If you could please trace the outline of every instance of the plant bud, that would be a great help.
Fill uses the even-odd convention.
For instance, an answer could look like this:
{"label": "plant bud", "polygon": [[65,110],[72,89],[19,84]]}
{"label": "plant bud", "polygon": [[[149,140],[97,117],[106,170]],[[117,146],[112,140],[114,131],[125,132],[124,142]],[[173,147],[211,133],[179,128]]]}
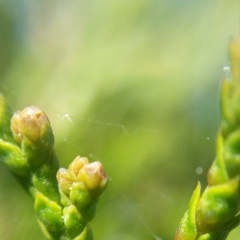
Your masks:
{"label": "plant bud", "polygon": [[106,188],[108,179],[102,165],[99,161],[91,163],[87,164],[86,164],[82,167],[77,176],[78,181],[83,181],[89,191],[94,191],[100,189],[98,190],[102,191]]}
{"label": "plant bud", "polygon": [[53,135],[49,120],[48,119],[45,113],[38,108],[36,107],[28,107],[23,110],[23,111],[15,113],[12,118],[11,124],[11,128],[13,133],[14,138],[17,142],[21,144],[25,137],[34,143],[51,144],[52,146],[53,142]]}
{"label": "plant bud", "polygon": [[107,185],[108,181],[107,175],[106,174],[101,163],[99,161],[91,163],[90,164],[87,158],[78,156],[75,159],[69,166],[68,170],[60,169],[58,172],[57,177],[61,190],[67,195],[69,195],[69,191],[70,187],[68,187],[74,183],[81,183],[85,185],[80,185],[95,196],[96,198],[96,195],[100,195],[105,189]]}
{"label": "plant bud", "polygon": [[[99,197],[106,187],[107,187],[108,179],[101,163],[99,162],[89,163],[88,159],[84,157],[77,156],[73,162],[69,165],[68,169],[61,168],[57,173],[57,178],[59,189],[61,196],[61,202],[65,208],[72,205],[77,209],[85,221],[91,221],[95,215],[96,207]],[[69,229],[73,220],[65,218],[68,219]]]}
{"label": "plant bud", "polygon": [[14,138],[16,142],[20,144],[21,149],[29,164],[31,169],[34,171],[40,167],[49,159],[52,152],[54,141],[53,133],[51,128],[50,123],[45,113],[36,107],[27,107],[22,112],[18,112],[13,115],[11,122],[11,127]]}
{"label": "plant bud", "polygon": [[74,203],[79,210],[85,208],[89,206],[94,203],[105,189],[107,187],[108,179],[101,163],[99,162],[89,163],[88,158],[77,156],[74,161],[70,164],[68,169],[61,168],[57,173],[57,179],[59,187],[61,194],[64,194],[66,196],[62,196],[62,204],[67,205],[71,202]]}

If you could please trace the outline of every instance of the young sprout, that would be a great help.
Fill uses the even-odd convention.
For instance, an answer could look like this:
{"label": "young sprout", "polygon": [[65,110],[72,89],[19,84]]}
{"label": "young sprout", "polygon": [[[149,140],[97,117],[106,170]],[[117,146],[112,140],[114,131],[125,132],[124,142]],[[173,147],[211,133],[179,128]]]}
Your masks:
{"label": "young sprout", "polygon": [[53,148],[54,146],[54,138],[51,126],[47,116],[43,111],[36,107],[27,107],[23,111],[19,111],[12,115],[11,111],[2,95],[0,95],[0,160],[6,164],[27,191],[31,196],[34,202],[34,209],[39,222],[48,239],[57,240],[93,240],[93,235],[89,223],[94,217],[98,200],[100,196],[107,187],[108,179],[101,163],[99,162],[89,163],[88,159],[83,157],[78,157],[69,165],[68,169],[60,168],[58,160]]}
{"label": "young sprout", "polygon": [[227,75],[233,77],[224,80],[223,83],[221,97],[221,124],[217,139],[217,152],[216,157],[208,173],[208,185],[201,196],[200,191],[199,183],[191,198],[188,209],[183,218],[175,235],[175,240],[225,240],[232,229],[238,226],[240,222],[239,208],[240,196],[240,123],[240,36],[230,43],[230,58],[231,64],[230,69],[232,73]]}

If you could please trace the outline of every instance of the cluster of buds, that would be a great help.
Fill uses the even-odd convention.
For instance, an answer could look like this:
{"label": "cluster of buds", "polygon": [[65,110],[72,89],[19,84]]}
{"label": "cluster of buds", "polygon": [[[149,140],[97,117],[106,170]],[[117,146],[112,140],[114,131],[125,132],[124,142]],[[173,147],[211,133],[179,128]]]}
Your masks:
{"label": "cluster of buds", "polygon": [[95,210],[95,206],[101,193],[107,188],[108,179],[101,163],[98,161],[91,163],[90,164],[87,158],[78,156],[69,166],[68,169],[60,168],[57,174],[57,178],[59,186],[60,191],[62,195],[62,205],[67,206],[74,204],[83,217],[89,221],[94,217]]}

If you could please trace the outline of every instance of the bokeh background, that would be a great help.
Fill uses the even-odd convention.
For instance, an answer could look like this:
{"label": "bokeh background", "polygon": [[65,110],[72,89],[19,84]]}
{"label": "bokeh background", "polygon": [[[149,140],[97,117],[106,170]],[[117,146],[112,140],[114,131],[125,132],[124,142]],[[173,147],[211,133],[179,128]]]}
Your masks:
{"label": "bokeh background", "polygon": [[[55,148],[62,166],[66,167],[77,155],[86,156],[92,161],[99,160],[103,163],[110,179],[109,187],[100,200],[96,217],[92,223],[95,240],[168,240],[172,238],[198,180],[206,187],[206,174],[215,154],[215,139],[219,122],[219,91],[224,74],[223,67],[229,65],[227,48],[229,40],[238,33],[240,28],[240,2],[235,0],[192,1],[188,0],[146,0],[56,1],[1,0],[0,5],[0,91],[4,94],[14,111],[30,105],[39,106],[48,114],[55,134]],[[0,240],[45,240],[34,215],[32,202],[4,165],[0,162]],[[234,230],[228,240],[235,240],[239,238],[239,230]]]}

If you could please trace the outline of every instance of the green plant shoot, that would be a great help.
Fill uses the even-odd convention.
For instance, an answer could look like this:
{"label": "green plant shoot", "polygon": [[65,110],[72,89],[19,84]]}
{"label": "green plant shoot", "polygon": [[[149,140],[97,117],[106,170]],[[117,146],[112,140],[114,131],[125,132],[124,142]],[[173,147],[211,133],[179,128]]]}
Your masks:
{"label": "green plant shoot", "polygon": [[199,192],[202,190],[199,182],[190,200],[188,209],[185,214],[175,235],[175,240],[225,240],[231,231],[239,225],[240,221],[239,209],[240,199],[240,113],[240,37],[230,43],[230,48],[231,75],[224,79],[221,94],[221,124],[217,138],[217,152],[216,157],[208,173],[208,185],[202,194]]}
{"label": "green plant shoot", "polygon": [[45,113],[38,108],[34,107],[28,107],[20,112],[12,113],[4,97],[0,94],[0,160],[4,162],[29,194],[34,201],[34,208],[38,220],[47,238],[54,240],[93,240],[92,232],[89,223],[93,218],[95,214],[96,206],[100,196],[107,187],[108,179],[101,163],[99,162],[89,163],[88,159],[83,157],[77,157],[70,165],[67,169],[59,168],[59,164],[58,159],[54,151],[54,137],[50,123]]}

